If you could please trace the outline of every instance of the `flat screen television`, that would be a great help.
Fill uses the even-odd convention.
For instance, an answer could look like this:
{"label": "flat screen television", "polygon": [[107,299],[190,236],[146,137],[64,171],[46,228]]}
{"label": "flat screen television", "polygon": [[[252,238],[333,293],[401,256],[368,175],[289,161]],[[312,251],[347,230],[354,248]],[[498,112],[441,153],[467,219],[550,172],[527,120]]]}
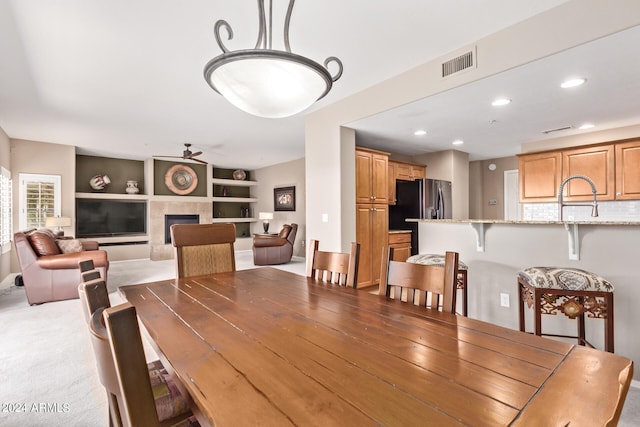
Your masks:
{"label": "flat screen television", "polygon": [[147,202],[143,200],[116,200],[86,199],[78,198],[76,201],[76,236],[80,238],[95,237],[146,235],[147,231]]}

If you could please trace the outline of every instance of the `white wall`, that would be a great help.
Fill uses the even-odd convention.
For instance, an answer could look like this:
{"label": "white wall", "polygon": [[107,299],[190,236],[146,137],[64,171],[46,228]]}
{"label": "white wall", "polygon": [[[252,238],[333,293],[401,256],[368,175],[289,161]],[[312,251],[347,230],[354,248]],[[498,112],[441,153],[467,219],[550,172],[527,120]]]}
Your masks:
{"label": "white wall", "polygon": [[[270,221],[269,232],[279,232],[283,224],[298,223],[298,229],[294,246],[294,256],[305,256],[306,231],[306,211],[305,158],[278,164],[255,170],[254,175],[259,184],[252,191],[253,196],[258,198],[258,202],[252,206],[257,218],[258,212],[274,212],[274,219]],[[296,186],[296,211],[274,211],[274,188]],[[263,225],[260,221],[252,225],[252,233],[263,233]]]}
{"label": "white wall", "polygon": [[[75,227],[75,146],[32,141],[11,139],[10,143],[11,149],[11,169],[13,180],[13,217],[14,229],[17,229],[19,222],[19,186],[18,177],[20,173],[48,174],[61,176],[61,216],[72,218],[72,226],[64,229],[66,234],[73,234]],[[16,272],[20,271],[17,259],[14,254],[11,263],[11,271]]]}

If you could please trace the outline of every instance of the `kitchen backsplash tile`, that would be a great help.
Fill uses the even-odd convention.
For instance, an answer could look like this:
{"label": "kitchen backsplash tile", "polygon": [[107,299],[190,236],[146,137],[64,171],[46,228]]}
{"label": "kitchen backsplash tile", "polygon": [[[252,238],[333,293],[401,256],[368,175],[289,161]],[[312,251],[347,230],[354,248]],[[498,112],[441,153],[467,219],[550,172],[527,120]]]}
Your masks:
{"label": "kitchen backsplash tile", "polygon": [[[563,210],[563,216],[565,220],[588,221],[640,221],[640,201],[615,201],[611,202],[598,202],[599,217],[591,217],[591,210],[590,206],[565,206]],[[522,220],[532,220],[553,221],[558,220],[558,203],[528,203],[522,205]]]}

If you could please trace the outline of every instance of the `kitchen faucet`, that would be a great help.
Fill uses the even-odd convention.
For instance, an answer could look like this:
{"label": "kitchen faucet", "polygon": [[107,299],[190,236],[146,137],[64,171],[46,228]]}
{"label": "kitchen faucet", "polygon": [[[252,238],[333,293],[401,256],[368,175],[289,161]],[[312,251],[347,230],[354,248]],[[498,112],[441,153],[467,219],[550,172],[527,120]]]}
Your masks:
{"label": "kitchen faucet", "polygon": [[[591,205],[592,207],[591,217],[598,217],[598,208],[596,196],[597,192],[594,182],[588,177],[583,175],[573,175],[564,179],[560,185],[558,192],[559,218],[561,222],[563,219],[563,206],[586,206]],[[593,203],[563,203],[563,191],[565,186],[569,181],[574,179],[582,179],[588,182],[592,188],[593,196]]]}

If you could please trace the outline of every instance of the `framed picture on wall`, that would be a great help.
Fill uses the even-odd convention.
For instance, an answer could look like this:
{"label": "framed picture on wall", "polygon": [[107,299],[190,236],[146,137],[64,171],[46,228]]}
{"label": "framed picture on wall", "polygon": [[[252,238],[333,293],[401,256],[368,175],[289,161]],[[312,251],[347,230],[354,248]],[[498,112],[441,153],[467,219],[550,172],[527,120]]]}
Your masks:
{"label": "framed picture on wall", "polygon": [[295,186],[288,187],[274,188],[274,211],[295,211]]}

